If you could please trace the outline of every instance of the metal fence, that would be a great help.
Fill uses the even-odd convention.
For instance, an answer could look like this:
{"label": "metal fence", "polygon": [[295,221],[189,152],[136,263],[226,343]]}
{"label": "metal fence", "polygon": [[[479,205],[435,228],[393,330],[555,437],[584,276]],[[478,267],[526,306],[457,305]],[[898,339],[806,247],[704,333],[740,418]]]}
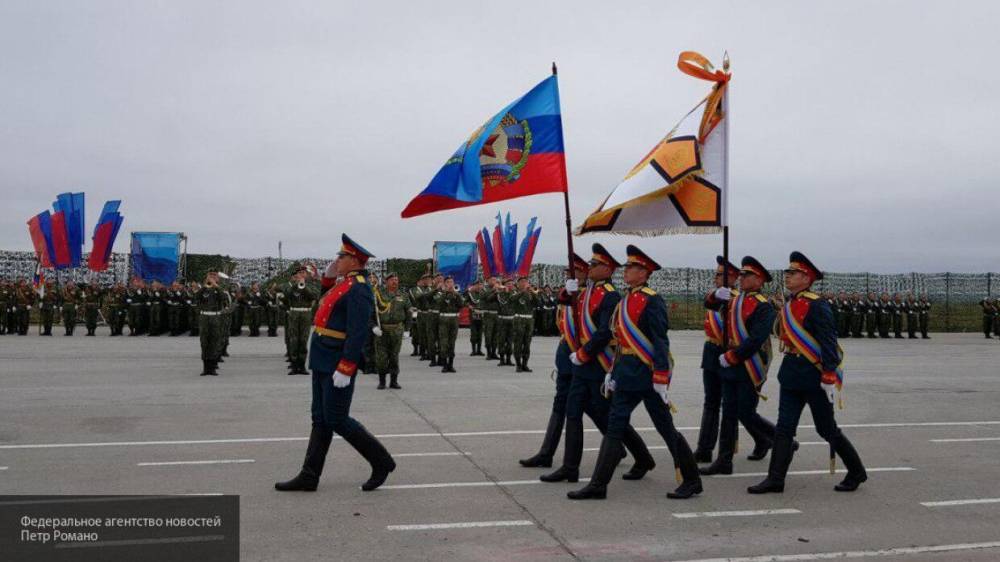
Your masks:
{"label": "metal fence", "polygon": [[[814,288],[817,292],[876,294],[883,293],[920,296],[926,295],[932,303],[931,329],[938,331],[974,331],[979,329],[980,318],[977,303],[984,297],[1000,296],[1000,287],[996,286],[1000,273],[918,273],[890,274],[829,272]],[[701,298],[713,287],[714,269],[666,268],[652,274],[650,285],[669,300],[672,312],[671,324],[676,328],[699,328],[702,320]],[[235,264],[232,277],[241,284],[263,281],[285,270],[295,260],[270,257],[254,258],[230,258]],[[36,265],[33,252],[0,251],[0,280],[32,279]],[[128,254],[117,253],[112,255],[108,270],[96,275],[96,281],[103,285],[128,281],[130,269]],[[533,284],[557,287],[563,285],[565,265],[536,264],[532,268],[531,277]],[[89,280],[91,275],[85,268],[65,269],[57,274],[46,269],[47,278],[80,282]],[[772,293],[781,290],[782,275],[780,269],[772,272],[775,280],[764,288],[765,292]],[[369,263],[369,269],[379,275],[385,272],[386,260],[374,260]],[[304,258],[322,267],[333,258]],[[622,287],[621,270],[615,273],[614,283]]]}

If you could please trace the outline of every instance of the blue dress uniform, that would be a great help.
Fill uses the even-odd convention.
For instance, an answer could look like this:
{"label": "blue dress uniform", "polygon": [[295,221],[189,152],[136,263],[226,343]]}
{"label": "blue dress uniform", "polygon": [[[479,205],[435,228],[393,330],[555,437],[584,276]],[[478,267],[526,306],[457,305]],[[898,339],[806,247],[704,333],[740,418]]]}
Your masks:
{"label": "blue dress uniform", "polygon": [[[614,332],[619,344],[610,383],[613,393],[609,420],[593,475],[588,485],[580,490],[568,493],[569,499],[605,499],[607,485],[621,457],[621,445],[633,410],[642,402],[657,431],[663,438],[683,479],[682,484],[674,491],[667,494],[669,498],[686,499],[702,491],[702,485],[693,454],[687,442],[674,425],[669,406],[653,385],[669,385],[671,373],[671,362],[667,332],[669,328],[667,305],[656,292],[644,283],[631,288],[615,311]],[[642,267],[650,273],[661,268],[658,264],[633,245],[629,245],[627,267]]]}
{"label": "blue dress uniform", "polygon": [[[575,354],[578,364],[572,364],[572,377],[566,403],[566,434],[563,465],[552,473],[544,475],[539,479],[546,482],[578,481],[579,467],[583,450],[583,415],[587,414],[600,432],[604,433],[607,427],[610,404],[601,391],[605,375],[610,369],[613,357],[609,347],[613,338],[611,326],[611,317],[621,297],[612,284],[606,280],[588,284],[587,288],[578,295],[576,300],[577,324],[580,335],[580,345]],[[631,426],[626,424],[621,438],[625,446],[635,459],[635,465],[622,477],[631,480],[638,480],[655,467],[655,462],[642,438]],[[621,266],[601,244],[594,243],[592,249],[591,268],[602,264],[612,269]]]}
{"label": "blue dress uniform", "polygon": [[[733,459],[737,446],[737,421],[744,426],[755,442],[754,452],[748,456],[748,460],[762,460],[772,446],[776,426],[757,413],[759,398],[758,389],[765,382],[767,365],[770,361],[770,338],[776,315],[774,308],[765,296],[757,292],[746,292],[734,291],[725,308],[728,351],[715,359],[716,365],[727,364],[720,371],[722,386],[722,424],[719,445],[719,455],[713,464],[700,470],[702,475],[731,474],[733,470]],[[773,279],[761,262],[750,256],[745,256],[741,262],[740,276],[754,275],[766,283]]]}
{"label": "blue dress uniform", "polygon": [[[323,278],[324,292],[314,319],[313,333],[310,340],[309,367],[312,371],[312,398],[311,409],[312,429],[304,463],[300,474],[290,481],[276,483],[275,488],[282,491],[300,490],[312,491],[316,489],[333,435],[337,433],[366,459],[372,467],[372,476],[361,486],[364,491],[374,490],[383,483],[396,466],[391,456],[381,443],[360,423],[349,415],[359,364],[363,363],[362,354],[366,342],[371,335],[368,322],[374,308],[374,297],[364,269],[350,272],[336,284],[333,279]],[[363,264],[373,255],[343,234],[342,247],[337,256],[353,256]],[[338,387],[333,383],[335,374],[351,378],[346,386]]]}
{"label": "blue dress uniform", "polygon": [[[722,398],[722,384],[718,359],[722,351],[722,323],[719,311],[720,303],[714,299],[714,289],[705,297],[706,318],[704,323],[705,339],[701,365],[703,378],[704,398],[702,415],[697,446],[694,454],[697,462],[712,463],[712,454],[718,439]],[[721,256],[717,256],[716,278],[727,274],[733,277],[738,276],[739,268]]]}
{"label": "blue dress uniform", "polygon": [[[841,357],[837,342],[836,329],[829,303],[814,293],[804,290],[792,296],[782,311],[781,347],[785,354],[777,377],[781,385],[778,419],[768,476],[764,481],[748,488],[748,492],[755,494],[783,491],[785,477],[793,456],[793,440],[804,405],[809,405],[817,432],[842,459],[848,471],[843,481],[835,486],[836,491],[853,491],[868,478],[862,461],[850,441],[842,433],[835,422],[832,398],[823,385],[831,389],[838,379],[837,373]],[[787,275],[799,272],[809,277],[810,283],[823,278],[822,272],[800,252],[792,252]]]}
{"label": "blue dress uniform", "polygon": [[[518,462],[525,467],[551,467],[553,457],[561,437],[566,417],[567,399],[573,375],[573,366],[569,358],[572,350],[579,347],[579,329],[576,323],[578,315],[576,309],[577,293],[569,293],[563,288],[556,299],[559,305],[556,322],[561,337],[558,344],[555,356],[555,394],[549,420],[541,448],[535,455],[527,459],[522,459]],[[578,271],[587,272],[588,262],[574,253],[573,258],[574,273]]]}

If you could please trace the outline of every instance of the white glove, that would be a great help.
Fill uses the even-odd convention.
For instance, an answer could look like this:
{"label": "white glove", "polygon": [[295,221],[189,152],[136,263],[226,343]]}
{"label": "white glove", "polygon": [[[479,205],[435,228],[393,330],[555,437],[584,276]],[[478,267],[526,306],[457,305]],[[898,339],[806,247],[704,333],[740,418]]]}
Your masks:
{"label": "white glove", "polygon": [[417,311],[413,311],[411,314],[411,318],[415,319],[418,318],[418,314]]}
{"label": "white glove", "polygon": [[26,309],[30,311],[32,308],[32,306],[27,304]]}
{"label": "white glove", "polygon": [[127,304],[128,303],[132,303],[132,299],[126,299]]}
{"label": "white glove", "polygon": [[372,330],[373,334],[377,336],[381,337],[383,332],[379,326],[376,326],[372,328]]}
{"label": "white glove", "polygon": [[727,368],[731,366],[731,365],[727,360],[725,356],[725,354],[723,354],[719,356],[719,363],[722,368]]}
{"label": "white glove", "polygon": [[731,289],[726,287],[719,287],[714,293],[714,297],[716,300],[727,301],[731,298]]}
{"label": "white glove", "polygon": [[833,404],[835,403],[835,390],[836,388],[834,384],[821,384],[822,388],[823,388],[824,392],[827,396],[830,403]]}
{"label": "white glove", "polygon": [[333,374],[333,383],[334,387],[339,388],[343,388],[348,386],[351,381],[351,377],[342,373],[338,371]]}
{"label": "white glove", "polygon": [[575,353],[570,354],[569,359],[571,363],[577,366],[581,366],[584,364],[578,357],[577,352],[573,352]]}
{"label": "white glove", "polygon": [[668,385],[664,384],[660,384],[654,383],[653,386],[654,391],[660,396],[664,403],[669,405],[668,397],[667,395],[668,389]]}
{"label": "white glove", "polygon": [[571,293],[574,292],[578,292],[579,288],[579,284],[578,280],[574,278],[575,279],[567,279],[564,286],[566,291]]}
{"label": "white glove", "polygon": [[601,393],[605,398],[609,398],[612,392],[614,392],[616,385],[612,378],[611,373],[606,373],[603,384],[601,386]]}

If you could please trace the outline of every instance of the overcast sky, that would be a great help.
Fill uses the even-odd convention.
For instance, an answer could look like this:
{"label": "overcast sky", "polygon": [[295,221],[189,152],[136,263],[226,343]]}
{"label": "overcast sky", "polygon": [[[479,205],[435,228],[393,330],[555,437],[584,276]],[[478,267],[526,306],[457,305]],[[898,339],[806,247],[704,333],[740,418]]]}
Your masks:
{"label": "overcast sky", "polygon": [[[823,269],[835,271],[1000,271],[1000,94],[1000,32],[1000,2],[883,1],[791,2],[538,2],[340,2],[0,1],[0,249],[31,249],[25,222],[64,191],[86,191],[88,240],[103,200],[121,197],[125,224],[115,250],[126,251],[129,230],[185,231],[190,252],[252,256],[276,255],[280,239],[286,256],[333,255],[345,230],[380,257],[426,257],[434,240],[469,240],[502,209],[523,225],[535,214],[544,228],[535,261],[561,263],[565,255],[562,195],[550,194],[402,220],[398,214],[475,127],[548,75],[551,60],[558,64],[573,221],[578,225],[664,133],[707,93],[708,84],[683,75],[674,66],[680,50],[696,50],[718,62],[726,49],[732,58],[731,218],[733,255],[752,253],[770,267],[783,267],[790,249],[802,249]],[[650,238],[585,236],[574,239],[583,254],[598,240],[620,255],[634,241],[665,266],[711,267],[721,246],[720,234]]]}

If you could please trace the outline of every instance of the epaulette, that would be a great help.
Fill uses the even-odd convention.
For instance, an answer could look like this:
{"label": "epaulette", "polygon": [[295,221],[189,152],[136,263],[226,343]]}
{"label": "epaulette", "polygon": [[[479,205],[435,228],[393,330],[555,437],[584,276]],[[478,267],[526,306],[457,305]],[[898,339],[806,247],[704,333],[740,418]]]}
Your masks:
{"label": "epaulette", "polygon": [[768,300],[766,297],[759,293],[758,293],[754,295],[757,301],[763,303],[763,302],[767,302]]}
{"label": "epaulette", "polygon": [[810,291],[804,291],[799,294],[800,297],[810,300],[815,300],[819,298],[819,295]]}
{"label": "epaulette", "polygon": [[614,292],[615,290],[614,286],[610,283],[606,283],[602,286],[604,290],[610,292]]}
{"label": "epaulette", "polygon": [[647,295],[653,296],[657,294],[656,291],[651,288],[647,286],[646,286],[641,289],[641,292]]}
{"label": "epaulette", "polygon": [[359,283],[366,283],[367,281],[365,276],[361,275],[356,275],[355,277],[355,281]]}

